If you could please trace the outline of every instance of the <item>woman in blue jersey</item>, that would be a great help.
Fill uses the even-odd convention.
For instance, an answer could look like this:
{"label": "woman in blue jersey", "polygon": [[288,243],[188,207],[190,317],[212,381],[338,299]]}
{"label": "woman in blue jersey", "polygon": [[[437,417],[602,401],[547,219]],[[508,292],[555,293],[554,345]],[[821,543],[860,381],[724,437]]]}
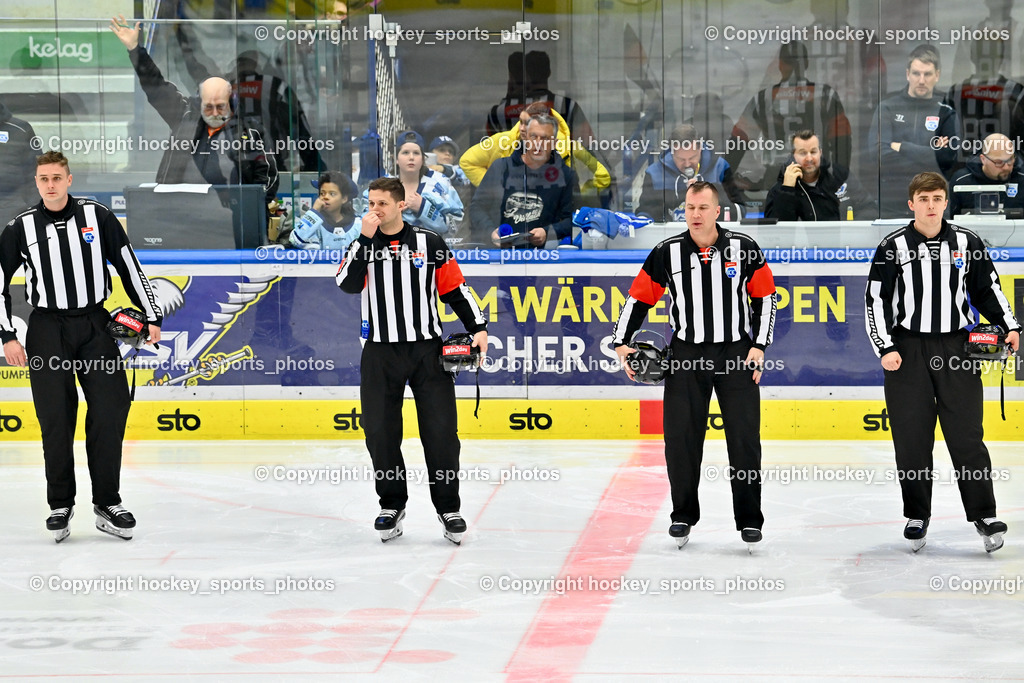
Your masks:
{"label": "woman in blue jersey", "polygon": [[406,131],[398,135],[396,142],[396,175],[406,189],[406,208],[402,214],[403,220],[411,225],[428,229],[443,235],[451,229],[454,222],[462,218],[464,214],[464,207],[460,197],[443,173],[430,169],[426,163],[424,149],[424,138],[414,131]]}

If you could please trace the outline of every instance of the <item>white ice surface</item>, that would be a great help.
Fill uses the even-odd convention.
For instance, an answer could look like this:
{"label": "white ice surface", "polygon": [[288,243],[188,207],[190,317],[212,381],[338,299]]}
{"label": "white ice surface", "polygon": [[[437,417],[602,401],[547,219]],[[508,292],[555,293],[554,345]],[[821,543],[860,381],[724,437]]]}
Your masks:
{"label": "white ice surface", "polygon": [[[659,440],[651,441],[464,441],[462,509],[470,527],[460,548],[444,541],[424,484],[412,484],[404,537],[383,545],[371,526],[378,507],[361,441],[126,443],[121,495],[139,521],[134,540],[125,543],[95,530],[84,458],[80,456],[78,504],[70,538],[58,546],[42,524],[47,514],[41,448],[33,443],[6,445],[0,457],[0,679],[75,680],[115,673],[113,680],[627,680],[1024,680],[1022,548],[1024,477],[1019,444],[991,443],[1000,515],[1010,526],[1005,548],[989,556],[965,519],[944,448],[937,444],[933,516],[926,547],[914,556],[903,541],[901,504],[889,442],[765,442],[764,487],[765,539],[750,555],[732,523],[723,441],[708,441],[701,490],[702,518],[682,552],[667,535],[670,507]],[[595,592],[588,577],[649,582],[647,586]],[[141,582],[184,580],[198,581],[198,591],[143,588]],[[414,473],[425,470],[418,441],[406,441],[406,459]],[[350,481],[301,483],[289,479],[304,470]],[[559,578],[575,581],[560,592],[518,582]],[[536,480],[495,483],[514,465]],[[834,480],[840,474],[875,478],[876,483]],[[96,580],[121,581],[107,593]],[[221,595],[214,581],[235,582]],[[725,593],[727,582],[748,585]],[[966,582],[977,591],[950,589]]]}

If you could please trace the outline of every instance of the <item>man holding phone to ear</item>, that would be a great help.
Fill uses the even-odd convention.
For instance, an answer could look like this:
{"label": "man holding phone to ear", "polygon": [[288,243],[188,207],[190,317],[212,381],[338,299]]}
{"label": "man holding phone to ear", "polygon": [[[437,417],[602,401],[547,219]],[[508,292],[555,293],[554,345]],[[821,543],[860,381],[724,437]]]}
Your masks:
{"label": "man holding phone to ear", "polygon": [[240,123],[233,110],[231,84],[223,78],[213,77],[204,80],[199,87],[199,102],[182,94],[175,85],[167,81],[144,47],[139,44],[140,22],[130,26],[122,15],[111,20],[110,28],[126,48],[147,99],[171,129],[172,133],[157,171],[156,181],[162,183],[192,183],[218,185],[257,184],[263,186],[268,203],[276,198],[278,183],[277,167],[273,157],[264,147],[262,132]]}
{"label": "man holding phone to ear", "polygon": [[801,130],[791,137],[792,158],[780,169],[778,181],[768,192],[764,207],[764,217],[787,221],[836,221],[846,219],[847,207],[855,206],[859,209],[869,209],[867,218],[876,218],[876,212],[864,201],[854,202],[857,197],[863,195],[858,185],[845,167],[832,163],[824,157],[817,134],[810,130]]}

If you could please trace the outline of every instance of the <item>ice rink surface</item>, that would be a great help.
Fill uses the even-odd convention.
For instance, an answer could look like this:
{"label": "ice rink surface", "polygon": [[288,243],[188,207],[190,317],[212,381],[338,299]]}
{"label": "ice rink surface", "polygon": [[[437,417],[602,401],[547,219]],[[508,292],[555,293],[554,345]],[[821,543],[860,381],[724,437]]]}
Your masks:
{"label": "ice rink surface", "polygon": [[[135,538],[128,543],[95,530],[83,454],[79,459],[79,500],[70,538],[57,546],[43,525],[47,512],[40,445],[33,443],[6,445],[0,457],[3,557],[0,573],[0,679],[175,681],[441,680],[586,681],[659,680],[1023,680],[1024,475],[1020,444],[990,443],[1001,517],[1010,527],[1005,548],[988,556],[972,526],[965,521],[945,450],[937,445],[933,516],[926,548],[913,555],[902,538],[903,520],[889,442],[764,442],[764,541],[749,554],[732,521],[724,441],[708,442],[702,486],[702,519],[681,552],[667,534],[670,507],[660,441],[465,441],[463,447],[462,511],[470,527],[459,548],[443,539],[424,483],[412,483],[404,536],[383,545],[371,525],[378,508],[361,441],[126,443],[121,495],[139,521]],[[418,441],[406,441],[405,454],[414,477],[426,474]]]}

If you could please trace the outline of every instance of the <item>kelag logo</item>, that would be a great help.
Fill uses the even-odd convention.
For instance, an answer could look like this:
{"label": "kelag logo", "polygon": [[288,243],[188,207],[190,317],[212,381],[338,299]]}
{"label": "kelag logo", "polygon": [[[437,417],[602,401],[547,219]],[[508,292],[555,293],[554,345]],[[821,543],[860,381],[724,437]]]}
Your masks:
{"label": "kelag logo", "polygon": [[525,413],[516,413],[510,414],[510,429],[514,431],[521,431],[525,429],[532,430],[536,429],[543,430],[551,429],[552,423],[552,417],[548,414],[539,412],[535,413],[529,407]]}
{"label": "kelag logo", "polygon": [[338,431],[359,431],[361,428],[361,414],[353,408],[351,412],[347,413],[339,413],[334,415],[334,429]]}
{"label": "kelag logo", "polygon": [[17,415],[4,415],[0,412],[0,432],[15,432],[20,430],[22,426],[22,421]]}
{"label": "kelag logo", "polygon": [[889,431],[889,417],[885,408],[878,414],[868,414],[863,417],[863,421],[865,425],[864,430],[869,432],[882,431]]}
{"label": "kelag logo", "polygon": [[180,409],[176,409],[173,414],[162,414],[157,417],[158,431],[196,431],[201,425],[201,421],[198,415],[193,414],[181,413]]}

